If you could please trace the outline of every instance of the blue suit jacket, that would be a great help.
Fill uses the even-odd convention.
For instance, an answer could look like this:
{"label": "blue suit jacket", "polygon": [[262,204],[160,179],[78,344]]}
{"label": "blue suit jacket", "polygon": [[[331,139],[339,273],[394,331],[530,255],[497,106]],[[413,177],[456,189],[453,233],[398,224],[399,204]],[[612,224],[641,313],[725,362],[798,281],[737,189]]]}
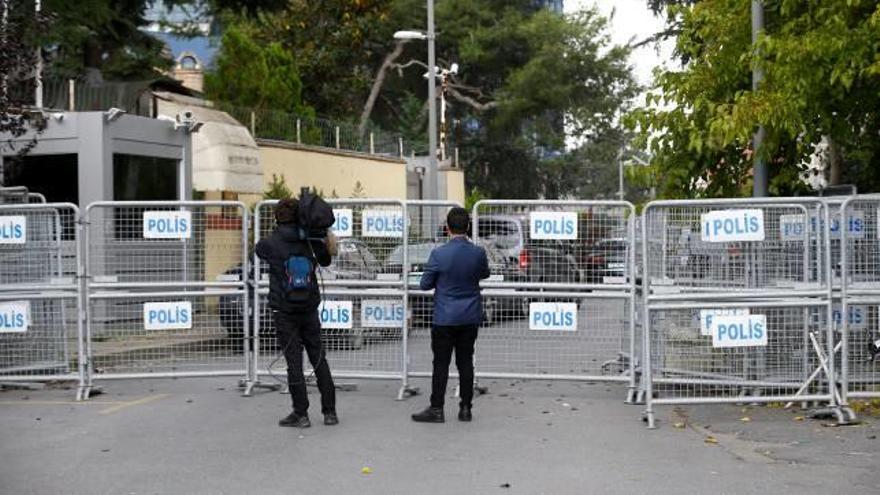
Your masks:
{"label": "blue suit jacket", "polygon": [[487,256],[483,248],[475,245],[463,237],[456,237],[431,252],[420,281],[420,289],[425,290],[435,289],[433,324],[437,326],[478,325],[482,322],[482,310],[479,281],[489,277],[490,273]]}

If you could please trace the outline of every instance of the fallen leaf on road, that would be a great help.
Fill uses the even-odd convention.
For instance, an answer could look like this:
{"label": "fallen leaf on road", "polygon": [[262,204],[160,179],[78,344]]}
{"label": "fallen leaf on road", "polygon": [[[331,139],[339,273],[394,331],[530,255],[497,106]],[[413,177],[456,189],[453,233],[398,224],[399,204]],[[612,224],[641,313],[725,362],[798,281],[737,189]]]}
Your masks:
{"label": "fallen leaf on road", "polygon": [[746,423],[751,422],[751,418],[749,417],[743,417],[739,419],[741,420],[739,421]]}
{"label": "fallen leaf on road", "polygon": [[716,444],[720,443],[718,441],[715,437],[711,436],[707,436],[704,441],[705,443],[710,444]]}
{"label": "fallen leaf on road", "polygon": [[370,474],[374,471],[369,467],[365,467],[362,467],[361,472],[363,474]]}
{"label": "fallen leaf on road", "polygon": [[685,423],[681,422],[677,422],[673,424],[674,429],[675,428],[682,429],[686,427]]}
{"label": "fallen leaf on road", "polygon": [[803,416],[796,416],[792,419],[795,421],[804,421],[805,419],[805,417]]}

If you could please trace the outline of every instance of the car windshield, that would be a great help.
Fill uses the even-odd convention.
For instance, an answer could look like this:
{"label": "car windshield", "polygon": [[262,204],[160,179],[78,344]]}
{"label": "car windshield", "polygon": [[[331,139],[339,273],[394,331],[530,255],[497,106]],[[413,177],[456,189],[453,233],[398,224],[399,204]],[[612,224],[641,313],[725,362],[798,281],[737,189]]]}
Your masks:
{"label": "car windshield", "polygon": [[[421,264],[426,263],[431,251],[443,243],[424,243],[422,244],[416,244],[408,246],[409,259],[409,263],[414,264]],[[403,247],[399,246],[392,251],[388,258],[387,263],[392,264],[402,264],[402,259]]]}

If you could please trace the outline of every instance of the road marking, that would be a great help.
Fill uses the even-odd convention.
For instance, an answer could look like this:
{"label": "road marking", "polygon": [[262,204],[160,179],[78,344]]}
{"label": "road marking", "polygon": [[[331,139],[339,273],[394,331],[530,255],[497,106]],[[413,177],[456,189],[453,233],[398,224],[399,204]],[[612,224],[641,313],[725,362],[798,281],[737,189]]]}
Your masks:
{"label": "road marking", "polygon": [[117,401],[62,401],[40,400],[18,400],[16,401],[0,401],[0,405],[107,405],[120,404],[123,402]]}
{"label": "road marking", "polygon": [[169,396],[169,394],[157,394],[155,395],[149,396],[134,400],[120,403],[105,409],[100,410],[98,413],[104,415],[114,413],[133,406],[146,404],[158,400],[160,400]]}

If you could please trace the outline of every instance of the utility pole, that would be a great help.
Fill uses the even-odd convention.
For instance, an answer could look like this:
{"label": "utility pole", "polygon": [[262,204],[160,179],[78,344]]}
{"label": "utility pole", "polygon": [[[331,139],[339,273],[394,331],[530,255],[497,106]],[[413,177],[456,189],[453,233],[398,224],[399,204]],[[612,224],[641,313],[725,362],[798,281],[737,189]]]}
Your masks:
{"label": "utility pole", "polygon": [[[3,8],[2,13],[2,17],[0,17],[0,21],[2,21],[2,29],[0,29],[0,46],[3,50],[7,50],[8,13],[9,9],[8,0],[1,0]],[[4,100],[7,96],[8,90],[8,80],[6,71],[5,69],[0,77],[0,93],[2,93],[2,97]]]}
{"label": "utility pole", "polygon": [[430,189],[428,199],[436,199],[438,196],[438,175],[437,148],[437,129],[436,84],[435,38],[434,15],[434,0],[427,0],[427,33],[428,55],[428,92],[429,114],[429,148],[428,185]]}
{"label": "utility pole", "polygon": [[[753,138],[753,197],[764,197],[768,195],[768,176],[767,163],[760,154],[761,148],[765,139],[766,131],[762,124],[758,129]],[[760,34],[764,29],[764,13],[762,0],[751,0],[752,39],[753,47],[756,46]],[[752,85],[753,91],[757,91],[764,77],[763,67],[756,61],[753,65],[753,70]]]}
{"label": "utility pole", "polygon": [[[35,104],[36,108],[42,110],[43,106],[43,82],[42,78],[43,66],[42,52],[38,42],[36,49],[36,62],[35,93]],[[41,11],[41,0],[35,0],[35,14],[38,19]]]}

